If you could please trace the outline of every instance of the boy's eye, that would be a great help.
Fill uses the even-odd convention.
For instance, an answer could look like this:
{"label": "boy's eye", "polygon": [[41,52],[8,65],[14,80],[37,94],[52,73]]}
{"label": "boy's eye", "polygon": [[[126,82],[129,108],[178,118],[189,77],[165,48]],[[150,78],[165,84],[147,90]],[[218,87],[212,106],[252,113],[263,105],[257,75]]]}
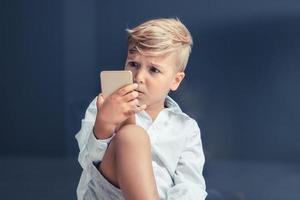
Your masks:
{"label": "boy's eye", "polygon": [[152,70],[150,71],[156,73],[160,73],[160,70],[156,69],[158,68],[153,67],[152,66],[150,70]]}
{"label": "boy's eye", "polygon": [[139,65],[135,62],[131,61],[132,62],[128,62],[128,65],[131,67],[137,67]]}

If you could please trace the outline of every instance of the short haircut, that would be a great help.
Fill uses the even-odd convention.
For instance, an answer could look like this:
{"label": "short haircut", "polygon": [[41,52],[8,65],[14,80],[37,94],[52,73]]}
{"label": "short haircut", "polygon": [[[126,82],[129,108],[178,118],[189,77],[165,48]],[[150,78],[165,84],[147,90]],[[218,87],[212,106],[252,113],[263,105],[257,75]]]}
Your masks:
{"label": "short haircut", "polygon": [[128,35],[128,53],[134,53],[138,52],[143,55],[150,56],[163,55],[167,53],[177,51],[178,53],[179,62],[178,71],[184,71],[188,62],[188,59],[191,52],[191,48],[193,44],[192,36],[188,30],[182,22],[177,18],[161,18],[147,21],[139,25],[132,29],[127,29]]}

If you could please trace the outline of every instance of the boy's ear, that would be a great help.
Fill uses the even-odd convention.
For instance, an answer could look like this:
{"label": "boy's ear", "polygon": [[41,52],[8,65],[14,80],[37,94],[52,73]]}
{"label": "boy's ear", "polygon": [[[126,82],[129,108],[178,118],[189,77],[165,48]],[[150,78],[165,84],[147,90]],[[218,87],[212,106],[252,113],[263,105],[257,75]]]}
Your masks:
{"label": "boy's ear", "polygon": [[185,73],[183,72],[177,72],[175,76],[171,85],[170,89],[173,91],[177,90],[177,89],[179,86],[181,82],[184,78],[185,77]]}

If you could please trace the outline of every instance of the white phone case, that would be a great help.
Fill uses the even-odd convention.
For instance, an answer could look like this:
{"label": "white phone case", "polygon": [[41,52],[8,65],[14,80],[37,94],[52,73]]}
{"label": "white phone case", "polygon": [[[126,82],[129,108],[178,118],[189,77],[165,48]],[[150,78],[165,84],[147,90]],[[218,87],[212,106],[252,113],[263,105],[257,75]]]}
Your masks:
{"label": "white phone case", "polygon": [[118,89],[128,84],[134,83],[133,82],[132,72],[131,71],[127,71],[121,70],[123,71],[103,71],[100,73],[101,87],[102,94],[107,97],[108,96]]}

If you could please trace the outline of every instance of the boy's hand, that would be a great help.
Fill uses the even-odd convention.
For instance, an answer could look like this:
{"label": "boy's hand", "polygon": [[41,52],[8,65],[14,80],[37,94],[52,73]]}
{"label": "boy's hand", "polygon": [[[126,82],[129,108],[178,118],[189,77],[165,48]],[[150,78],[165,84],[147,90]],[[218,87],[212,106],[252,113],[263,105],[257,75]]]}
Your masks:
{"label": "boy's hand", "polygon": [[[95,125],[95,129],[99,126],[101,122],[102,127],[105,123],[105,126],[110,127],[110,129],[114,129],[113,132],[122,125],[127,122],[134,122],[134,114],[145,109],[146,105],[139,106],[139,102],[137,98],[138,96],[138,92],[134,90],[139,86],[136,84],[129,84],[114,92],[110,96],[106,97],[101,94],[99,94],[97,102],[97,111],[98,109]],[[96,134],[98,135],[97,130],[95,130]]]}

